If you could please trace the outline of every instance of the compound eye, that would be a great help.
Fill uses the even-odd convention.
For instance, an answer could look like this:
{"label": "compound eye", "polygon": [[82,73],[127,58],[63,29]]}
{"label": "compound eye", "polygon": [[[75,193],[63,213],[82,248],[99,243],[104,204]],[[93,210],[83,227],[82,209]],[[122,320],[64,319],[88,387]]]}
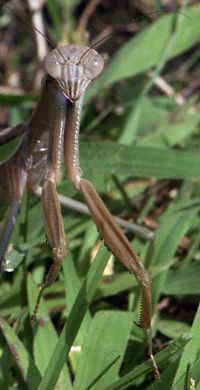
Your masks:
{"label": "compound eye", "polygon": [[51,53],[45,57],[44,62],[44,66],[45,70],[51,77],[55,79],[59,79],[61,76],[61,65],[56,59],[56,58],[51,55]]}
{"label": "compound eye", "polygon": [[104,61],[102,57],[100,55],[96,54],[94,56],[92,55],[89,60],[85,63],[85,76],[90,80],[94,79],[95,78],[102,72],[104,65]]}

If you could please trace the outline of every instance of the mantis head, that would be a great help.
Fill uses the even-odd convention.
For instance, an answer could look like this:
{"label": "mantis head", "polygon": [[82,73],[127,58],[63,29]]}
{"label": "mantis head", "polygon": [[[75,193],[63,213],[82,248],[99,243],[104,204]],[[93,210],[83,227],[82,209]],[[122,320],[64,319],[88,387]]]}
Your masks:
{"label": "mantis head", "polygon": [[75,45],[70,45],[68,46],[64,46],[58,49],[52,50],[45,58],[44,63],[44,67],[47,73],[53,78],[57,81],[63,92],[68,99],[73,102],[80,98],[84,93],[91,80],[95,79],[102,71],[104,66],[104,61],[101,55],[99,55],[97,51],[92,48],[86,47],[82,47]]}

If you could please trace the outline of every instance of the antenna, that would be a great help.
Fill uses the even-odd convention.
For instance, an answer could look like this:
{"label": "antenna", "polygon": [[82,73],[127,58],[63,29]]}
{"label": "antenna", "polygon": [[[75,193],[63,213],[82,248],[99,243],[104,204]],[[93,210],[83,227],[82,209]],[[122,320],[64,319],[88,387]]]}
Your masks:
{"label": "antenna", "polygon": [[[20,15],[18,14],[20,13],[16,13],[17,17],[23,21],[27,26],[31,27],[47,41],[54,50],[55,48],[64,60],[65,61],[66,61],[65,57],[63,55],[59,49],[60,48],[57,48],[55,44],[44,34],[36,27],[32,24],[34,23],[28,21]],[[3,6],[8,9],[11,13],[14,13],[14,9],[3,2]]]}

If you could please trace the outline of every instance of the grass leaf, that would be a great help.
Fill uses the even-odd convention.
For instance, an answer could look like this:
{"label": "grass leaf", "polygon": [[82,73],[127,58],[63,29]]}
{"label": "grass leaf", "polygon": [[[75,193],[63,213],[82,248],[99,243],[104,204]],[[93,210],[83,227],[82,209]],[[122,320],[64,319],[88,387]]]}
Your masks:
{"label": "grass leaf", "polygon": [[10,350],[17,365],[21,374],[23,379],[27,385],[28,389],[32,390],[36,390],[40,381],[40,374],[27,350],[26,350],[24,346],[14,331],[5,320],[1,316],[0,321],[0,326],[6,340],[9,346]]}
{"label": "grass leaf", "polygon": [[[133,318],[133,314],[119,311],[100,311],[95,316],[88,331],[87,337],[85,341],[83,350],[77,371],[74,386],[74,390],[81,390],[92,389],[101,390],[106,385],[115,380],[118,375],[123,356],[125,350],[132,324]],[[95,358],[98,350],[98,359]],[[120,333],[118,333],[118,329],[120,329]],[[94,382],[94,386],[90,385]]]}
{"label": "grass leaf", "polygon": [[42,380],[39,386],[38,390],[53,390],[56,384],[61,370],[66,360],[67,354],[68,354],[76,336],[86,313],[88,308],[88,306],[92,299],[103,271],[107,263],[108,259],[110,255],[106,248],[102,247],[97,254],[96,259],[93,263],[85,280],[78,294],[75,302],[73,306],[68,319],[63,329],[44,375]]}

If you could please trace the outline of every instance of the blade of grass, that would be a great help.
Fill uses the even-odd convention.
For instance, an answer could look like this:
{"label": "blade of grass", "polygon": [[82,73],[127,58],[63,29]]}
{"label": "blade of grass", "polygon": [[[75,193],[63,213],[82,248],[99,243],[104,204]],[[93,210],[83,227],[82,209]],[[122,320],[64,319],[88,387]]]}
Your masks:
{"label": "blade of grass", "polygon": [[199,295],[200,293],[199,274],[200,276],[200,266],[199,261],[197,261],[190,264],[186,267],[178,267],[177,269],[173,270],[169,270],[169,272],[166,279],[164,287],[162,291],[164,294],[171,295]]}
{"label": "blade of grass", "polygon": [[41,378],[40,374],[31,357],[26,349],[14,331],[5,320],[1,316],[0,321],[0,326],[6,340],[9,346],[10,350],[17,365],[22,376],[22,377],[26,384],[28,389],[33,390],[37,389],[40,382]]}
{"label": "blade of grass", "polygon": [[[152,76],[143,89],[139,97],[133,110],[129,116],[126,123],[125,127],[119,138],[119,142],[123,144],[129,144],[135,140],[138,130],[139,122],[141,117],[143,101],[145,97],[149,92],[154,84],[155,79],[160,75],[166,63],[171,56],[171,54],[176,43],[177,35],[179,32],[180,23],[184,16],[181,12],[175,15],[175,20],[172,18],[171,23],[170,34],[165,44],[164,49],[157,64],[156,68]],[[184,1],[182,6],[181,11],[184,10],[187,3],[187,1]]]}
{"label": "blade of grass", "polygon": [[164,148],[169,148],[175,145],[185,145],[192,135],[198,132],[198,124],[200,120],[200,112],[196,117],[196,124],[193,116],[191,114],[191,118],[189,118],[183,123],[184,119],[182,117],[182,123],[181,121],[174,124],[167,123],[163,128],[162,125],[156,133],[149,134],[138,142],[137,143],[138,146],[142,146]]}
{"label": "blade of grass", "polygon": [[[118,380],[112,384],[103,388],[102,390],[117,390],[126,389],[138,379],[141,377],[141,378],[154,370],[151,362],[149,360],[137,367],[127,374],[123,376]],[[173,343],[168,346],[160,352],[158,353],[154,356],[158,367],[161,365],[172,356],[176,354],[177,353],[181,353],[181,352],[185,345],[190,339],[191,335],[186,334],[185,336],[179,338]]]}
{"label": "blade of grass", "polygon": [[[123,312],[118,310],[119,311],[101,311],[96,314],[88,331],[88,334],[84,344],[80,362],[78,367],[74,384],[74,390],[83,390],[91,388],[94,388],[91,384],[95,381],[95,389],[100,390],[106,385],[107,385],[116,379],[120,368],[125,350],[132,325],[133,317],[132,313]],[[112,361],[116,362],[110,366]],[[96,358],[98,350],[98,360]],[[108,371],[105,367],[109,367]],[[98,378],[96,382],[94,378]],[[102,376],[100,374],[104,372]]]}
{"label": "blade of grass", "polygon": [[57,41],[58,43],[62,36],[63,29],[62,25],[62,21],[61,16],[59,11],[58,6],[55,1],[49,0],[47,2],[48,11],[51,17],[53,26],[53,30],[56,37],[56,43]]}
{"label": "blade of grass", "polygon": [[[64,282],[65,290],[65,295],[67,315],[68,316],[73,306],[81,287],[81,281],[77,274],[77,272],[73,260],[71,253],[69,253],[67,257],[67,261],[63,262],[63,267],[65,283]],[[70,366],[72,371],[74,372],[76,371],[76,367],[80,357],[80,352],[83,346],[84,340],[88,333],[89,328],[92,320],[89,310],[87,310],[83,320],[73,343],[73,347],[79,346],[73,350],[73,354],[72,351],[69,356]]]}
{"label": "blade of grass", "polygon": [[[121,48],[117,52],[110,63],[95,83],[90,88],[87,94],[87,101],[92,98],[92,96],[102,89],[106,88],[117,81],[122,80],[128,77],[132,77],[153,67],[158,63],[168,40],[169,40],[171,33],[171,24],[175,14],[169,14],[161,17],[150,26],[144,30],[135,37],[131,39]],[[181,54],[199,41],[199,24],[200,10],[198,6],[191,6],[183,13],[188,17],[183,17],[181,21],[181,25],[176,37],[176,42],[171,51],[169,59]]]}
{"label": "blade of grass", "polygon": [[0,165],[7,161],[17,150],[21,144],[21,143],[23,139],[23,135],[21,136],[19,136],[11,141],[0,147]]}
{"label": "blade of grass", "polygon": [[87,311],[89,303],[90,303],[93,297],[99,281],[110,256],[110,254],[105,247],[101,247],[98,253],[78,294],[76,300],[70,313],[69,317],[64,326],[55,349],[53,353],[43,378],[37,390],[53,390],[56,384],[61,370],[66,360],[68,354],[82,322]]}
{"label": "blade of grass", "polygon": [[[162,217],[161,225],[157,232],[155,242],[155,249],[153,257],[152,265],[155,266],[166,265],[172,260],[175,253],[178,245],[181,239],[187,231],[194,221],[196,214],[197,210],[196,208],[190,209],[185,209],[181,210],[181,206],[185,203],[177,202],[172,206],[165,213]],[[155,277],[153,281],[153,300],[154,304],[156,304],[162,291],[167,275],[168,269],[166,271]]]}
{"label": "blade of grass", "polygon": [[170,364],[167,367],[162,373],[161,381],[154,381],[150,386],[148,389],[149,390],[168,390],[172,388],[173,378],[174,378],[178,367],[179,361],[179,359],[177,359]]}
{"label": "blade of grass", "polygon": [[[42,376],[46,369],[48,363],[56,344],[58,337],[48,314],[47,308],[43,299],[42,299],[39,307],[38,314],[38,319],[37,324],[34,324],[33,331],[34,334],[33,347],[35,362]],[[38,289],[36,285],[30,275],[28,276],[27,285],[28,297],[29,309],[30,315],[32,315],[35,305],[36,300],[38,295]],[[65,366],[62,371],[59,377],[58,384],[61,388],[66,388],[70,390],[72,387],[69,373],[67,370],[67,366]]]}
{"label": "blade of grass", "polygon": [[175,179],[181,179],[195,177],[199,177],[200,167],[200,160],[198,154],[189,152],[173,151],[162,149],[146,147],[135,147],[116,144],[109,142],[81,142],[81,163],[86,176],[92,181],[99,191],[105,191],[105,183],[104,179],[106,175],[114,173],[118,174],[123,174],[124,178],[129,177],[135,177],[144,178],[154,176],[160,179],[168,178]]}
{"label": "blade of grass", "polygon": [[[197,312],[191,329],[192,337],[191,339],[185,347],[180,362],[175,378],[173,384],[172,389],[175,390],[184,389],[186,382],[186,375],[188,368],[195,364],[200,352],[200,304]],[[194,380],[197,379],[195,382],[198,383],[198,378],[193,378]]]}

